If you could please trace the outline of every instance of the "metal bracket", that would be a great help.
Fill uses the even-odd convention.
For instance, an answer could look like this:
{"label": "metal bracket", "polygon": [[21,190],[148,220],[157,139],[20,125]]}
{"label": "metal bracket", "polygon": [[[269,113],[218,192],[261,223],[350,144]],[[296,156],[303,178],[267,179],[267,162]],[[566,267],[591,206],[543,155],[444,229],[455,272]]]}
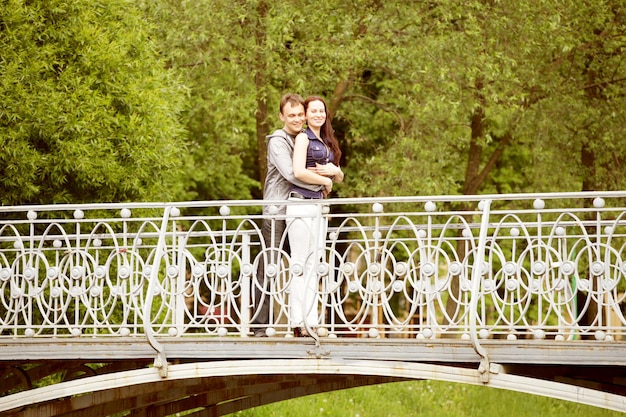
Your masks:
{"label": "metal bracket", "polygon": [[318,344],[316,344],[316,346],[312,349],[307,350],[307,353],[314,356],[318,359],[320,359],[324,356],[326,356],[330,355],[330,350],[323,348]]}
{"label": "metal bracket", "polygon": [[168,363],[166,358],[164,352],[160,351],[155,358],[154,364],[154,368],[158,369],[159,374],[162,378],[166,378],[168,374]]}
{"label": "metal bracket", "polygon": [[480,362],[478,369],[480,375],[481,381],[485,384],[489,383],[489,378],[490,374],[499,374],[503,369],[501,365],[494,363],[489,362],[488,358],[486,355]]}
{"label": "metal bracket", "polygon": [[487,358],[483,357],[480,362],[478,369],[479,374],[480,374],[481,381],[485,384],[489,382],[489,363]]}

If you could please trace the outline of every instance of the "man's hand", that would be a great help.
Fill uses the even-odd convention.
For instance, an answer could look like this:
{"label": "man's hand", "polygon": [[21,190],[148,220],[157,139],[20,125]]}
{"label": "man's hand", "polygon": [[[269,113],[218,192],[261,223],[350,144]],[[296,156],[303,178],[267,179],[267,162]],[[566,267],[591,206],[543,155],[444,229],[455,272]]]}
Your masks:
{"label": "man's hand", "polygon": [[332,191],[333,181],[329,179],[328,183],[324,184],[324,190],[322,191],[323,193],[324,198],[326,198],[331,191]]}

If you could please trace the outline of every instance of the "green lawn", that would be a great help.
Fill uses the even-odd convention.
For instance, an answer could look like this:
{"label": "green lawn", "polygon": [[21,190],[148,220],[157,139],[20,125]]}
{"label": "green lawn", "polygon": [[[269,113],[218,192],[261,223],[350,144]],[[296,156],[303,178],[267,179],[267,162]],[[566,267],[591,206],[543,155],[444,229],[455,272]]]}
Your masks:
{"label": "green lawn", "polygon": [[230,416],[281,417],[311,417],[316,416],[353,417],[419,417],[542,417],[624,417],[622,413],[549,398],[503,390],[469,385],[432,381],[408,382],[385,384],[315,395],[282,402],[235,413]]}

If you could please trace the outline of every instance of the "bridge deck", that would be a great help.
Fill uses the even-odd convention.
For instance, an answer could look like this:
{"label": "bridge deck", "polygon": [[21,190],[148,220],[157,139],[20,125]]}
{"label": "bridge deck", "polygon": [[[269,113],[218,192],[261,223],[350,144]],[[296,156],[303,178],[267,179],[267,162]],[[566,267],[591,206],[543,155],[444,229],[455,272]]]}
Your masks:
{"label": "bridge deck", "polygon": [[[479,363],[481,358],[469,341],[444,339],[421,341],[402,339],[322,339],[318,347],[313,339],[277,338],[231,338],[197,337],[193,338],[168,338],[160,340],[169,361],[182,360],[189,361],[252,359],[301,359],[312,358],[382,360],[413,362],[448,363]],[[502,364],[570,365],[585,366],[626,366],[626,342],[570,341],[564,342],[540,340],[489,340],[481,342],[487,351],[490,361]],[[143,340],[121,340],[117,338],[82,339],[17,339],[0,341],[0,362],[6,364],[45,360],[71,360],[96,361],[154,359],[155,351]]]}

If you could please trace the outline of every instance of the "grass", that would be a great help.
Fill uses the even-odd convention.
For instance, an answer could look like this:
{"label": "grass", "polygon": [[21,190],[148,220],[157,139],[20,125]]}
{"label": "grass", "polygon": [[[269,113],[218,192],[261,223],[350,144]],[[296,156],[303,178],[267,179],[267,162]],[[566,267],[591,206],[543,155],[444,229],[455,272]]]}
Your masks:
{"label": "grass", "polygon": [[408,382],[384,384],[308,396],[238,412],[229,415],[233,417],[317,417],[321,416],[336,417],[481,417],[564,417],[624,417],[622,413],[555,399],[510,391],[484,387],[435,381],[413,381]]}

